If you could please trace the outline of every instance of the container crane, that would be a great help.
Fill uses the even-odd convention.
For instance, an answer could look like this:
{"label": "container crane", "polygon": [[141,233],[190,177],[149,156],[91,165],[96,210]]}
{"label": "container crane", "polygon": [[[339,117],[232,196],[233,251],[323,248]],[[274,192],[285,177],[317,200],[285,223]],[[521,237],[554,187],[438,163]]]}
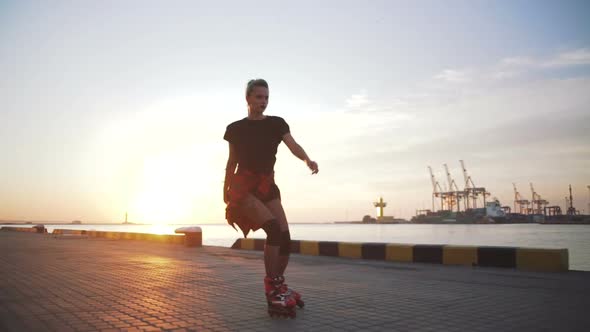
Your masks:
{"label": "container crane", "polygon": [[[468,174],[463,160],[459,160],[461,165],[465,182],[465,209],[473,208],[473,209],[477,208],[477,200],[480,194],[483,196],[483,206],[485,206],[486,198],[490,193],[486,191],[486,187],[476,187],[472,178]],[[472,199],[472,203],[470,207],[470,197]]]}
{"label": "container crane", "polygon": [[457,205],[457,212],[461,211],[460,210],[460,200],[463,195],[463,193],[459,191],[455,181],[453,180],[449,171],[448,166],[447,164],[443,164],[444,167],[446,172],[447,178],[449,185],[449,190],[447,193],[449,197],[448,196],[448,201],[450,206],[450,210],[452,211],[455,204]]}
{"label": "container crane", "polygon": [[544,214],[544,208],[550,203],[542,198],[535,190],[532,183],[530,183],[531,190],[532,194],[532,213],[535,214]]}
{"label": "container crane", "polygon": [[566,214],[569,215],[576,215],[580,213],[573,207],[573,200],[571,184],[569,186],[569,198],[568,200],[566,196],[566,203],[570,203],[565,205],[567,206]]}
{"label": "container crane", "polygon": [[471,178],[468,174],[463,160],[459,160],[462,168],[465,183],[464,184],[464,189],[466,197],[465,204],[465,206],[466,210],[470,208],[470,199],[473,199],[473,206],[475,209],[476,201],[476,196],[474,192],[472,190],[475,186],[472,179]]}
{"label": "container crane", "polygon": [[432,211],[436,211],[435,209],[435,205],[434,200],[435,202],[435,197],[441,197],[441,210],[444,210],[444,204],[442,196],[442,191],[441,187],[439,183],[436,179],[430,166],[428,166],[429,171],[433,188],[432,201]]}
{"label": "container crane", "polygon": [[[522,197],[518,191],[515,183],[513,183],[514,193],[514,209],[516,213],[523,213],[523,206],[527,206],[524,210],[524,214],[528,214],[529,210],[530,201],[527,200],[522,198]],[[517,208],[518,205],[518,210]]]}

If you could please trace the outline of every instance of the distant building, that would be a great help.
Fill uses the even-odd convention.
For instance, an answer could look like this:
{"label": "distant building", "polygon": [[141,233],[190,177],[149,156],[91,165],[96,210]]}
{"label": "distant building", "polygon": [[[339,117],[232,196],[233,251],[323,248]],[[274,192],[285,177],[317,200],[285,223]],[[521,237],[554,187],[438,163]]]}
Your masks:
{"label": "distant building", "polygon": [[74,220],[73,222],[72,220],[72,224],[82,224],[82,221],[78,220]]}

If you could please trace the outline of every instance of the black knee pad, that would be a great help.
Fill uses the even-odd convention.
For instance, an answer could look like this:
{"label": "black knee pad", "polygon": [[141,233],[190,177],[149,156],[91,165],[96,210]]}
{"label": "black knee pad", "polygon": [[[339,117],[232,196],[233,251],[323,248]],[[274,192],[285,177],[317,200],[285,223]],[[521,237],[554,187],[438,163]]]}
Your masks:
{"label": "black knee pad", "polygon": [[280,246],[281,242],[281,233],[279,224],[277,220],[276,219],[272,219],[268,221],[262,226],[262,229],[266,232],[267,236],[266,241],[266,245],[275,246]]}
{"label": "black knee pad", "polygon": [[279,254],[282,256],[286,256],[290,255],[291,245],[290,231],[285,231],[281,233],[281,241],[280,245]]}

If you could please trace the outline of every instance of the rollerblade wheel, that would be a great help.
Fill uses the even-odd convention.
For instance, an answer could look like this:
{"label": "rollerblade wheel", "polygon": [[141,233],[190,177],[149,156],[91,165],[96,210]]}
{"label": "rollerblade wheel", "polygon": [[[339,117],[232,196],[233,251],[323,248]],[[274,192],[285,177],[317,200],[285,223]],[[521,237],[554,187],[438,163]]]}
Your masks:
{"label": "rollerblade wheel", "polygon": [[279,317],[282,318],[292,318],[292,319],[296,318],[296,314],[295,310],[291,310],[294,308],[287,309],[287,308],[278,309],[274,308],[269,308],[268,310],[268,314],[269,314],[271,318]]}
{"label": "rollerblade wheel", "polygon": [[303,308],[305,305],[304,301],[299,299],[300,300],[297,300],[296,304],[299,308]]}

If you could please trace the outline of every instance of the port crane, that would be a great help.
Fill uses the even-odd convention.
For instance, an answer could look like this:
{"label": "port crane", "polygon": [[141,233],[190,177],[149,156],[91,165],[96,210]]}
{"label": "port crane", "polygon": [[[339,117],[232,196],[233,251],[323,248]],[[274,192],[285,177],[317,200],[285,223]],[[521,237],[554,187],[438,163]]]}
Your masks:
{"label": "port crane", "polygon": [[468,173],[463,160],[460,160],[464,178],[464,187],[461,191],[456,182],[452,177],[447,164],[443,164],[447,180],[442,186],[433,173],[432,167],[428,166],[433,189],[432,198],[432,210],[436,212],[435,205],[435,200],[440,198],[440,211],[462,212],[460,202],[464,200],[464,209],[465,211],[478,208],[479,196],[483,198],[483,208],[486,204],[486,199],[490,194],[485,187],[477,187],[471,177]]}
{"label": "port crane", "polygon": [[545,208],[549,203],[548,201],[544,199],[536,192],[532,183],[530,183],[531,193],[532,191],[531,212],[534,214],[543,214]]}
{"label": "port crane", "polygon": [[579,214],[579,210],[578,212],[573,206],[573,203],[572,188],[570,183],[569,188],[569,200],[567,196],[566,199],[566,208],[567,206],[566,214],[569,215],[575,215]]}
{"label": "port crane", "polygon": [[[514,193],[514,207],[515,213],[528,214],[530,211],[529,204],[530,206],[530,201],[526,199],[524,199],[518,191],[515,183],[513,183]],[[517,208],[518,205],[518,210]]]}
{"label": "port crane", "polygon": [[479,195],[483,196],[483,206],[485,206],[486,201],[486,197],[490,195],[490,193],[486,191],[485,187],[476,187],[473,180],[470,175],[468,175],[465,165],[464,161],[460,160],[461,165],[465,182],[464,192],[465,200],[465,210],[472,208],[473,209],[477,208],[477,203]]}
{"label": "port crane", "polygon": [[461,211],[460,206],[460,201],[465,195],[466,197],[465,191],[460,191],[456,183],[452,178],[448,168],[448,164],[443,164],[445,169],[449,186],[449,191],[445,192],[446,197],[448,206],[450,211],[453,211],[454,206],[457,205],[457,212]]}
{"label": "port crane", "polygon": [[439,182],[436,179],[430,166],[428,166],[429,171],[433,188],[432,201],[432,211],[436,211],[435,208],[435,196],[436,198],[440,197],[441,199],[441,210],[444,210],[444,200],[442,194],[442,189]]}

